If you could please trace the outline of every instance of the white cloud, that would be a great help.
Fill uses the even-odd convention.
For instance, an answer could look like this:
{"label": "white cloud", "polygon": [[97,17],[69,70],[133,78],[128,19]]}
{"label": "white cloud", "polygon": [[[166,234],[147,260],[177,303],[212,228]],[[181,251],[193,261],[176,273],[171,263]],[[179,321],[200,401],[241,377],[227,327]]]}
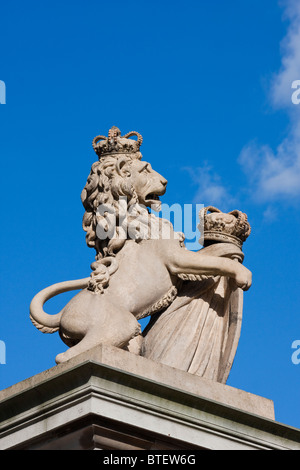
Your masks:
{"label": "white cloud", "polygon": [[[286,112],[290,120],[289,132],[278,147],[274,149],[268,144],[262,144],[255,142],[250,142],[242,149],[238,161],[242,169],[247,176],[247,186],[242,189],[242,193],[249,196],[254,202],[267,204],[263,219],[271,221],[276,218],[276,212],[273,208],[272,204],[282,201],[293,202],[300,200],[300,105],[293,104],[292,97],[295,90],[292,86],[295,81],[300,79],[300,0],[285,0],[280,2],[284,9],[284,19],[288,21],[288,28],[286,36],[282,42],[281,47],[282,60],[280,70],[271,78],[269,100],[273,109],[282,109]],[[237,199],[230,194],[230,189],[225,186],[217,173],[209,166],[204,166],[193,169],[186,168],[197,186],[195,201],[206,205],[214,205],[223,210],[227,210],[237,203]]]}
{"label": "white cloud", "polygon": [[277,220],[278,216],[278,212],[276,208],[277,207],[269,206],[264,210],[263,215],[263,221],[265,221],[267,223],[273,222],[273,221]]}
{"label": "white cloud", "polygon": [[222,210],[230,210],[230,205],[235,204],[236,201],[222,182],[220,176],[214,172],[212,168],[206,165],[202,167],[193,168],[185,167],[184,170],[188,171],[193,181],[197,186],[197,190],[194,199],[195,202],[203,204],[206,206],[210,205],[215,206]]}
{"label": "white cloud", "polygon": [[295,0],[288,0],[283,3],[285,15],[290,23],[287,34],[282,43],[282,66],[279,72],[274,75],[271,85],[271,92],[270,99],[272,107],[286,110],[290,119],[290,130],[287,136],[275,151],[268,145],[261,145],[251,142],[243,148],[238,161],[249,178],[250,187],[253,197],[257,202],[272,201],[283,199],[300,198],[300,105],[293,104],[292,99],[293,90],[292,85],[295,80],[300,80],[300,2]]}
{"label": "white cloud", "polygon": [[290,23],[287,33],[281,44],[282,63],[280,71],[274,75],[271,86],[271,99],[274,106],[282,108],[292,108],[293,106],[291,99],[292,91],[292,83],[296,80],[300,80],[300,4],[299,0],[289,0],[281,3],[285,7],[284,16]]}
{"label": "white cloud", "polygon": [[248,176],[253,198],[256,202],[261,202],[291,198],[298,198],[300,195],[300,143],[299,134],[295,131],[298,129],[298,125],[274,152],[271,147],[267,145],[260,146],[253,142],[244,147],[239,157],[239,161],[244,171]]}

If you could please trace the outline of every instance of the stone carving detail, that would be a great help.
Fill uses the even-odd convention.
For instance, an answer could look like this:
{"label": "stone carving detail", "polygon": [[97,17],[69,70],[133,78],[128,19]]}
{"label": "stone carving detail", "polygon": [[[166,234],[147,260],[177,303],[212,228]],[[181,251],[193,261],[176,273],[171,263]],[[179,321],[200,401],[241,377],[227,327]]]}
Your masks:
{"label": "stone carving detail", "polygon": [[203,219],[204,233],[204,237],[205,241],[222,242],[227,242],[236,244],[240,249],[250,234],[251,230],[246,214],[242,213],[241,211],[235,210],[227,214],[222,213],[219,209],[209,206],[200,211],[200,219]]}
{"label": "stone carving detail", "polygon": [[[100,158],[105,155],[133,153],[138,154],[137,158],[141,158],[141,154],[138,153],[143,140],[142,136],[137,132],[133,131],[128,133],[122,137],[120,130],[114,126],[109,130],[108,137],[102,136],[98,136],[93,139],[93,147],[96,153]],[[133,136],[137,136],[137,141],[128,138]]]}
{"label": "stone carving detail", "polygon": [[[151,168],[150,163],[142,161],[140,149],[143,139],[139,133],[131,132],[123,136],[118,128],[112,126],[107,136],[97,136],[93,141],[93,147],[99,159],[93,164],[81,197],[84,208],[83,224],[87,245],[95,250],[97,256],[91,266],[92,271],[89,277],[73,281],[60,282],[44,289],[35,296],[30,305],[30,317],[34,325],[44,333],[59,332],[61,338],[69,349],[56,357],[56,363],[64,362],[82,352],[103,343],[125,349],[163,363],[222,382],[226,381],[236,351],[242,312],[243,291],[251,286],[251,272],[242,265],[244,256],[241,247],[251,231],[246,215],[236,210],[224,215],[220,210],[210,207],[201,212],[200,217],[204,217],[204,248],[195,253],[186,249],[183,234],[175,232],[171,223],[149,212],[149,208],[159,211],[161,206],[160,197],[165,193],[167,180]],[[48,315],[44,310],[44,303],[53,296],[72,290],[80,290],[57,315]],[[138,319],[151,315],[151,321],[142,335]]]}
{"label": "stone carving detail", "polygon": [[168,292],[160,300],[140,314],[137,315],[137,319],[139,320],[144,318],[150,315],[157,313],[170,306],[175,299],[177,295],[177,288],[173,285]]}
{"label": "stone carving detail", "polygon": [[[186,274],[177,275],[184,281],[175,300],[170,306],[159,313],[153,315],[151,320],[143,334],[144,338],[141,347],[140,354],[156,362],[160,362],[215,381],[226,383],[235,355],[238,344],[241,328],[243,304],[243,291],[228,277],[222,276]],[[244,255],[240,247],[251,231],[248,222],[247,235],[242,231],[237,238],[220,231],[213,233],[205,230],[211,223],[204,223],[204,247],[199,252],[199,256],[203,254],[229,258],[240,264],[243,260]],[[228,215],[217,210],[221,219],[228,220]],[[204,208],[199,214],[200,219],[207,214],[208,208]]]}

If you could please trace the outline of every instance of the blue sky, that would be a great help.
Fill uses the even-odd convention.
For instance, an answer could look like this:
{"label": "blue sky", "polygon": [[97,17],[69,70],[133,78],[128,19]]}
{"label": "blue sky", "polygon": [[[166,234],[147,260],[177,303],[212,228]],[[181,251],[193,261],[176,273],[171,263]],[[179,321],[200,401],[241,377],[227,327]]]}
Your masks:
{"label": "blue sky", "polygon": [[[29,303],[38,291],[55,282],[88,276],[95,253],[86,246],[81,224],[84,211],[80,199],[91,165],[97,159],[90,143],[97,134],[106,134],[112,125],[117,125],[125,133],[134,129],[143,135],[142,156],[170,181],[163,203],[216,205],[223,211],[239,209],[248,214],[253,231],[244,246],[245,264],[253,273],[253,286],[245,295],[242,334],[228,384],[274,400],[277,421],[300,428],[299,389],[300,366],[292,362],[292,343],[300,338],[300,256],[298,244],[300,229],[300,106],[291,103],[292,81],[300,79],[300,9],[296,1],[250,0],[138,1],[33,1],[21,2],[1,2],[0,29],[1,50],[0,79],[6,83],[6,104],[0,106],[1,204],[2,208],[1,255],[2,274],[0,287],[1,309],[0,339],[6,343],[6,364],[0,364],[0,388],[4,388],[55,365],[54,357],[66,348],[57,335],[44,335],[34,328],[29,319]],[[47,303],[47,312],[56,313],[72,295],[65,294]]]}

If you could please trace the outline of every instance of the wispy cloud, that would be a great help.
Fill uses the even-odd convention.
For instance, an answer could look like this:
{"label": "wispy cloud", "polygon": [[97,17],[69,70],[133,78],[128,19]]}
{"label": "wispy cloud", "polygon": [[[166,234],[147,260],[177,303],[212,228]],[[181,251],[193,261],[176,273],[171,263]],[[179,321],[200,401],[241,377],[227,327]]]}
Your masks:
{"label": "wispy cloud", "polygon": [[283,110],[289,118],[289,129],[285,137],[277,148],[272,148],[270,144],[253,141],[246,144],[239,155],[238,162],[241,168],[247,177],[246,185],[238,193],[238,198],[232,195],[232,191],[212,167],[205,165],[198,168],[188,169],[192,179],[197,186],[195,201],[208,205],[214,205],[224,210],[240,204],[241,200],[245,196],[254,203],[261,204],[264,211],[262,215],[265,222],[270,222],[276,219],[277,215],[276,205],[281,201],[287,203],[294,203],[300,200],[300,105],[293,104],[292,97],[295,90],[292,86],[295,81],[300,79],[300,0],[284,0],[279,2],[283,9],[283,20],[288,22],[287,33],[281,44],[281,67],[272,77],[269,84],[270,93],[269,97],[269,104],[273,110]]}
{"label": "wispy cloud", "polygon": [[281,69],[274,75],[270,85],[271,90],[270,97],[270,104],[275,109],[282,109],[287,112],[290,120],[290,126],[288,134],[276,149],[272,149],[268,144],[259,145],[255,142],[250,142],[242,149],[239,159],[242,168],[249,177],[250,190],[256,202],[276,201],[281,199],[294,200],[300,198],[300,105],[293,104],[291,99],[293,92],[292,85],[295,80],[300,80],[300,4],[298,0],[288,0],[281,2],[284,7],[284,18],[290,22],[287,33],[281,45],[282,61]]}
{"label": "wispy cloud", "polygon": [[298,133],[300,130],[300,122],[282,143],[278,147],[275,151],[268,145],[259,145],[255,142],[251,142],[243,148],[239,158],[239,162],[247,175],[249,180],[249,192],[255,202],[265,202],[276,201],[281,199],[298,198],[300,195],[300,139]]}
{"label": "wispy cloud", "polygon": [[300,5],[299,0],[287,0],[279,2],[284,8],[283,18],[290,23],[286,37],[283,40],[281,44],[282,63],[279,72],[274,75],[271,86],[271,99],[275,107],[284,108],[292,108],[291,97],[291,86],[294,80],[300,79]]}
{"label": "wispy cloud", "polygon": [[192,168],[186,167],[182,169],[186,170],[190,175],[192,180],[197,187],[196,193],[194,199],[195,202],[203,204],[206,206],[211,205],[216,206],[222,210],[233,209],[229,206],[236,203],[236,199],[231,195],[229,190],[222,181],[220,176],[208,165],[201,166],[203,167]]}

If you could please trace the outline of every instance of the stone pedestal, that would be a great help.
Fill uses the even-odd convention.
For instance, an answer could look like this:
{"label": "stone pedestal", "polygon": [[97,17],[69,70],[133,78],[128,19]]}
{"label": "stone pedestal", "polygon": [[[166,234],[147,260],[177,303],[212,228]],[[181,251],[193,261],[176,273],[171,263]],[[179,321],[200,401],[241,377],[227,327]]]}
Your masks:
{"label": "stone pedestal", "polygon": [[212,449],[217,450],[280,449],[300,449],[300,430],[278,423],[274,419],[274,409],[272,401],[222,384],[211,382],[173,368],[156,363],[125,351],[102,345],[67,362],[56,366],[0,392],[0,449],[35,450],[89,450],[93,449],[114,450],[191,450]]}

